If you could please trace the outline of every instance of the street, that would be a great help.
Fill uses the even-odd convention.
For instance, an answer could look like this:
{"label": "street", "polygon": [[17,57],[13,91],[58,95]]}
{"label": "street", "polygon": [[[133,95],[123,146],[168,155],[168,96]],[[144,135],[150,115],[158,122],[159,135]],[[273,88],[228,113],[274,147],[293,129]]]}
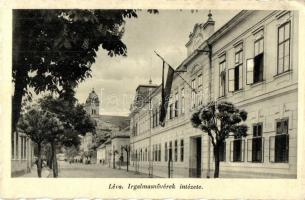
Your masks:
{"label": "street", "polygon": [[[148,178],[148,175],[144,174],[137,174],[133,171],[126,172],[126,168],[120,170],[118,169],[109,168],[107,165],[93,164],[91,164],[87,165],[79,163],[74,163],[70,164],[67,162],[60,161],[58,162],[59,166],[59,177],[57,178]],[[26,174],[20,177],[29,177],[34,178],[32,177],[37,177],[37,170],[35,166],[34,165],[30,173]],[[47,177],[52,178],[52,171],[47,171],[49,170],[44,169],[42,173],[42,177]]]}

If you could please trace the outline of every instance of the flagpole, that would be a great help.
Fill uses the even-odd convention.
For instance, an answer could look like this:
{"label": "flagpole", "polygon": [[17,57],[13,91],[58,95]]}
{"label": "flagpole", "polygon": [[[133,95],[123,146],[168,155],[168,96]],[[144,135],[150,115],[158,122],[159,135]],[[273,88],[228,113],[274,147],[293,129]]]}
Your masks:
{"label": "flagpole", "polygon": [[[164,58],[161,56],[155,51],[154,51],[157,56],[163,61],[163,65],[162,80],[162,84],[164,81],[164,77],[163,79],[164,71],[164,65],[165,63],[170,67],[173,69],[173,68],[170,64],[166,62]],[[175,74],[176,72],[180,78],[191,88],[193,92],[195,92],[196,95],[197,93],[196,89],[191,86],[180,74],[178,71],[174,70]],[[162,85],[162,88],[164,88],[163,86],[165,85]]]}

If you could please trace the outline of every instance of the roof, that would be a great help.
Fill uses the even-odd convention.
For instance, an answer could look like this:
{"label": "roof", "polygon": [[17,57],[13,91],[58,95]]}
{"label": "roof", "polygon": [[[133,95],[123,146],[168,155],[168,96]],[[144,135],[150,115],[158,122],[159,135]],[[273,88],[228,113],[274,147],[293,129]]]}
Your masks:
{"label": "roof", "polygon": [[99,103],[99,99],[97,94],[95,92],[93,88],[92,90],[89,94],[89,95],[86,100],[86,103],[93,102]]}

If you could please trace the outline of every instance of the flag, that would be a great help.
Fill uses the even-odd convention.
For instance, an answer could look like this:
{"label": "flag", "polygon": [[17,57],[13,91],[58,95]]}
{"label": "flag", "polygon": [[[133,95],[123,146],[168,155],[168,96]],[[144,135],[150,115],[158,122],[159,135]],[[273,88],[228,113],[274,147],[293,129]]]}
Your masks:
{"label": "flag", "polygon": [[164,86],[164,73],[165,63],[163,60],[162,78],[162,87],[161,98],[160,115],[159,121],[160,125],[164,127],[165,126],[165,122],[168,105],[169,100],[170,96],[173,79],[174,73],[175,72],[173,68],[171,66],[167,65],[168,66],[168,70],[166,82],[165,87]]}

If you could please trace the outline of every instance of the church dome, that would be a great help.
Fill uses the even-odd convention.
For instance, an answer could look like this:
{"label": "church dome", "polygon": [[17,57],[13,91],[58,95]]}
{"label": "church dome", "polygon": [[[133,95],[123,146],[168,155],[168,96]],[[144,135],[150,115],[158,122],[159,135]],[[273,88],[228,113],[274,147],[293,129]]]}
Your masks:
{"label": "church dome", "polygon": [[95,92],[93,88],[89,95],[86,101],[86,103],[92,103],[90,102],[99,103],[99,99],[97,94]]}

